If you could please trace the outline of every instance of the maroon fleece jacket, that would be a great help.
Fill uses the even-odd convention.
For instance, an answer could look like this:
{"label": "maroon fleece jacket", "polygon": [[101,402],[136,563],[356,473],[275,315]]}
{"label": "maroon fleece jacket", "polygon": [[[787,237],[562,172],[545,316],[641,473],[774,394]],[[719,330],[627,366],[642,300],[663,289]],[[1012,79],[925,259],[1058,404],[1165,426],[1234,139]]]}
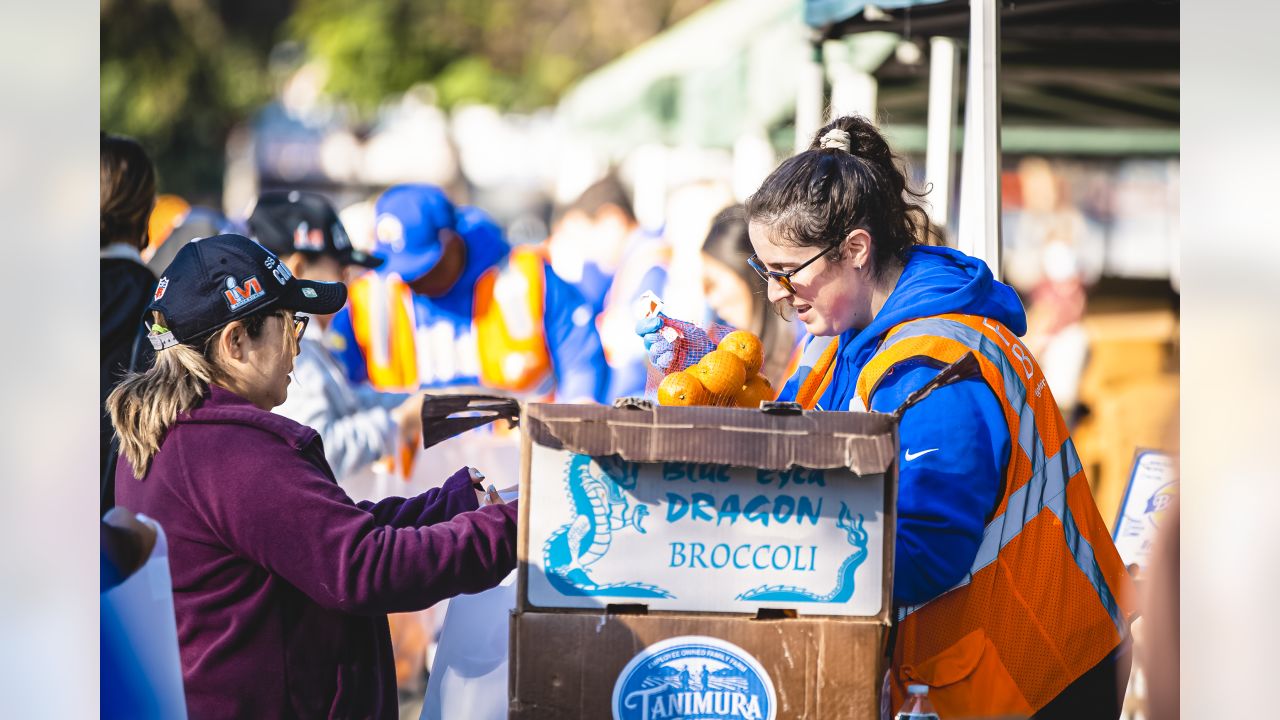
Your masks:
{"label": "maroon fleece jacket", "polygon": [[386,613],[424,609],[443,599],[493,587],[516,566],[516,505],[480,507],[465,469],[454,474],[443,486],[413,498],[355,504],[336,483],[315,430],[266,411],[215,385],[201,405],[182,415],[168,432],[145,477],[139,480],[123,456],[117,471],[117,504],[156,519],[167,533],[182,670],[191,718],[396,718],[397,710],[395,674]]}

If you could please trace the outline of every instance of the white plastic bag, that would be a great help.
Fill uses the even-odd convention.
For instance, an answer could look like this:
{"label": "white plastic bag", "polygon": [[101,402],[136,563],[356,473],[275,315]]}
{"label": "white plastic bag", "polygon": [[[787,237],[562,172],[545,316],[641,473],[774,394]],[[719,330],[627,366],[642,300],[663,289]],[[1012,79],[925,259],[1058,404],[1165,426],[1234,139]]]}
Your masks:
{"label": "white plastic bag", "polygon": [[474,595],[461,595],[450,600],[432,665],[420,720],[449,720],[459,718],[471,720],[506,720],[507,714],[509,624],[516,597],[516,574],[514,570],[499,586]]}

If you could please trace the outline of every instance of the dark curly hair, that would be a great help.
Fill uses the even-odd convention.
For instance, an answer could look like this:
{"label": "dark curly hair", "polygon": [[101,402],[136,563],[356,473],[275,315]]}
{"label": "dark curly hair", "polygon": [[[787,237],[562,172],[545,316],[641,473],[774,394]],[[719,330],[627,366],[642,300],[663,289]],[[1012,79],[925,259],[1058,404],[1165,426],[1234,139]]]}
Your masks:
{"label": "dark curly hair", "polygon": [[[865,229],[872,238],[873,277],[878,278],[891,263],[904,264],[913,246],[919,243],[943,244],[920,202],[924,195],[909,188],[898,160],[877,128],[864,117],[854,115],[837,118],[818,131],[808,149],[784,161],[746,201],[747,219],[774,227],[784,241],[800,246],[827,246],[858,229]],[[839,259],[842,248],[833,249],[833,259]]]}

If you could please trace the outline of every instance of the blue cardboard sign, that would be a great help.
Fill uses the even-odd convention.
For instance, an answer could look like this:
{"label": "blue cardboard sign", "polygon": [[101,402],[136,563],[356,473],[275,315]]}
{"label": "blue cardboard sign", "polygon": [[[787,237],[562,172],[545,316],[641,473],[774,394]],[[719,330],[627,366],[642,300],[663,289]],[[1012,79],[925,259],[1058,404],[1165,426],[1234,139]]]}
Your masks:
{"label": "blue cardboard sign", "polygon": [[612,603],[642,603],[654,610],[755,613],[759,608],[787,608],[811,615],[875,616],[883,602],[884,475],[859,476],[847,470],[795,468],[784,471],[674,462],[632,463],[613,457],[593,457],[533,444],[530,469],[529,517],[528,602],[536,607],[601,608]]}
{"label": "blue cardboard sign", "polygon": [[615,683],[612,701],[613,720],[656,720],[660,718],[678,718],[716,720],[775,720],[777,708],[775,690],[769,675],[754,657],[738,646],[716,638],[701,636],[681,636],[662,641],[645,648],[626,665]]}

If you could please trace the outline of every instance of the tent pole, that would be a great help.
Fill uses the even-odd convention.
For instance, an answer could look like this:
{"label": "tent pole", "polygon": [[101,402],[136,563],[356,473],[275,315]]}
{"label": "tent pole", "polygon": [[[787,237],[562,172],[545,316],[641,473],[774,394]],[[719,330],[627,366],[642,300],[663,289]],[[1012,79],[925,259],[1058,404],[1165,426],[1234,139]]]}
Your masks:
{"label": "tent pole", "polygon": [[879,62],[870,63],[866,53],[856,57],[847,40],[833,43],[824,48],[826,70],[831,86],[830,112],[827,121],[846,115],[859,114],[875,122],[878,87],[873,71]]}
{"label": "tent pole", "polygon": [[930,73],[929,80],[926,161],[925,179],[929,190],[928,198],[931,208],[931,218],[935,224],[945,228],[949,226],[954,172],[954,128],[959,95],[957,89],[959,78],[958,45],[951,37],[934,36],[930,40]]}
{"label": "tent pole", "polygon": [[823,55],[823,39],[815,36],[811,42],[811,50],[809,60],[801,69],[797,93],[794,148],[796,153],[804,151],[808,146],[814,134],[823,124],[823,108],[825,104],[824,89],[825,75]]}
{"label": "tent pole", "polygon": [[1001,159],[999,65],[1000,53],[999,30],[999,0],[970,0],[970,36],[968,54],[968,80],[965,107],[965,121],[958,237],[958,249],[985,261],[997,279],[1001,277],[1000,198],[1000,163]]}

